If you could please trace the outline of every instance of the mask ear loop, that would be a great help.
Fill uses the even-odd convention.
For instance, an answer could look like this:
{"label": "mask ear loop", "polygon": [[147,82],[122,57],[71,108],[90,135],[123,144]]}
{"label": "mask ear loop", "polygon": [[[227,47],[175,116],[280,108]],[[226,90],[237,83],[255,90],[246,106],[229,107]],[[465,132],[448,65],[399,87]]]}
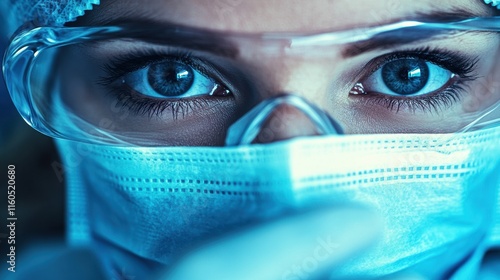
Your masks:
{"label": "mask ear loop", "polygon": [[249,145],[257,136],[265,122],[276,108],[282,105],[289,105],[298,109],[310,119],[319,131],[321,133],[325,135],[336,135],[343,134],[342,130],[338,124],[326,113],[314,105],[310,103],[303,98],[292,94],[283,94],[267,99],[263,101],[230,126],[227,133],[225,144],[226,146]]}
{"label": "mask ear loop", "polygon": [[[453,141],[459,137],[463,133],[469,132],[482,129],[499,126],[500,124],[500,117],[491,120],[487,120],[482,122],[480,121],[487,117],[491,114],[496,111],[500,112],[500,103],[498,103],[475,119],[475,120],[458,131],[454,133],[450,134],[443,134],[443,140],[439,143],[444,144],[449,143]],[[439,150],[437,151],[442,153],[444,152]]]}
{"label": "mask ear loop", "polygon": [[500,125],[500,117],[482,122],[480,121],[487,117],[494,112],[499,111],[500,111],[500,103],[499,103],[495,105],[490,109],[481,115],[472,122],[457,132],[458,133],[462,133],[486,127],[491,127],[495,126]]}

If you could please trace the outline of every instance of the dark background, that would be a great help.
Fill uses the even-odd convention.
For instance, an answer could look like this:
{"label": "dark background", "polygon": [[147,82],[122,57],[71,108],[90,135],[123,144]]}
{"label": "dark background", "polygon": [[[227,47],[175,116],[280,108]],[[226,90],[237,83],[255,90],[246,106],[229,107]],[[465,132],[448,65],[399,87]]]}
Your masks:
{"label": "dark background", "polygon": [[[64,183],[52,168],[52,163],[60,161],[52,140],[31,128],[21,117],[15,108],[9,95],[2,74],[0,80],[0,183],[1,187],[0,194],[0,274],[6,271],[8,265],[6,261],[7,247],[7,236],[8,232],[7,226],[7,165],[15,165],[16,185],[16,268],[20,268],[23,262],[30,261],[27,252],[35,245],[46,244],[64,241],[64,198],[65,194]],[[8,40],[5,35],[0,34],[0,51],[2,59]]]}

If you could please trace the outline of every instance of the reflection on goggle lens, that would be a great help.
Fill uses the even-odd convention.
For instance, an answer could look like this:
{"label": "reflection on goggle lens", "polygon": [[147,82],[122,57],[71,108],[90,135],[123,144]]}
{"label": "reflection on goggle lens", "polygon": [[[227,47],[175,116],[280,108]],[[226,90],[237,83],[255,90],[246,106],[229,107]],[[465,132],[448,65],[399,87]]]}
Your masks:
{"label": "reflection on goggle lens", "polygon": [[[297,93],[328,114],[346,134],[401,133],[449,133],[473,129],[487,123],[499,123],[500,65],[496,63],[500,47],[498,27],[487,25],[500,19],[478,19],[456,23],[440,24],[407,22],[372,28],[312,35],[270,35],[221,34],[207,31],[179,30],[157,32],[138,27],[121,27],[37,28],[21,33],[13,40],[4,62],[6,79],[14,102],[25,119],[35,128],[48,135],[81,141],[128,145],[223,145],[228,127],[263,99],[285,91]],[[325,35],[331,39],[325,44]]]}

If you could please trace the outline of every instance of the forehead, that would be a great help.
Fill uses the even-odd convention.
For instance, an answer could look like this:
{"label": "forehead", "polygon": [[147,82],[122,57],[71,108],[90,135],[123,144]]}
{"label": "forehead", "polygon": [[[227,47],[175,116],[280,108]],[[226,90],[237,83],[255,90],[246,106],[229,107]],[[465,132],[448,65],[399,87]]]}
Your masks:
{"label": "forehead", "polygon": [[452,14],[456,11],[465,11],[470,15],[484,16],[491,15],[494,10],[479,0],[381,0],[251,0],[130,0],[102,0],[102,5],[97,7],[82,20],[91,25],[97,25],[116,20],[124,20],[137,18],[154,20],[160,22],[168,22],[195,27],[206,28],[223,31],[248,32],[301,32],[343,29],[364,26],[371,26],[395,21],[407,18],[415,18],[422,14]]}

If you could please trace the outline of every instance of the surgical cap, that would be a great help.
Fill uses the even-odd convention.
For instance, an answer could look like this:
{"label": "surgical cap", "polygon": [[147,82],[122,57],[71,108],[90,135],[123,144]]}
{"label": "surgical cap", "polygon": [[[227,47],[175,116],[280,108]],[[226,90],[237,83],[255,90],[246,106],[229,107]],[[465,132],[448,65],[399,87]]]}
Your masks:
{"label": "surgical cap", "polygon": [[0,0],[0,10],[4,21],[2,33],[11,36],[15,30],[27,22],[34,21],[41,26],[60,26],[70,21],[74,21],[78,17],[84,14],[86,10],[90,10],[94,7],[92,6],[100,4],[100,0]]}
{"label": "surgical cap", "polygon": [[492,4],[490,5],[497,7],[495,8],[500,9],[500,0],[485,0],[483,1],[487,4]]}
{"label": "surgical cap", "polygon": [[[74,20],[85,13],[85,11],[93,9],[93,5],[99,5],[101,0],[0,0],[0,12],[4,20],[2,33],[10,36],[17,28],[29,21],[35,21],[38,25],[45,26],[59,26]],[[500,0],[482,0],[487,4],[495,6],[500,10]]]}

